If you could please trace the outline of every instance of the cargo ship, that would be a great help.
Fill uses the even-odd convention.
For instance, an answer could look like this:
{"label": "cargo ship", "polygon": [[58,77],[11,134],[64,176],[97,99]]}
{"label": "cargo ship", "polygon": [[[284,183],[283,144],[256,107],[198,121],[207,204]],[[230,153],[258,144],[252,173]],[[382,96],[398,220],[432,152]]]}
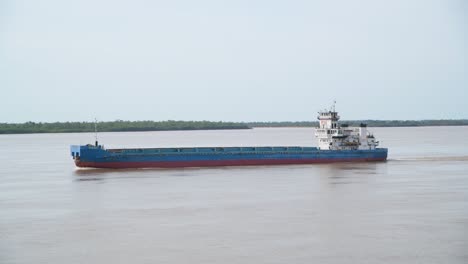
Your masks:
{"label": "cargo ship", "polygon": [[377,148],[379,143],[371,133],[369,133],[365,124],[355,127],[350,127],[344,124],[337,123],[340,118],[333,105],[331,109],[318,112],[319,127],[316,128],[315,135],[318,142],[317,147],[299,146],[263,146],[241,147],[191,147],[169,148],[157,148],[107,149],[98,143],[97,138],[94,145],[74,145],[70,147],[72,157],[77,167],[104,168],[168,168],[191,167],[228,166],[307,164],[341,162],[387,161],[388,148]]}

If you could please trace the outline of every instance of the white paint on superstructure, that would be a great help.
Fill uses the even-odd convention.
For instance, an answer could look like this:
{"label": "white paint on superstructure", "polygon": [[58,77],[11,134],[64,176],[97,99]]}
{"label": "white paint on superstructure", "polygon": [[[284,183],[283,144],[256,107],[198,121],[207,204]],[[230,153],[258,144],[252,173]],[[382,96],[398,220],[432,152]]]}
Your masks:
{"label": "white paint on superstructure", "polygon": [[331,109],[318,112],[319,127],[316,130],[315,135],[318,141],[318,148],[322,150],[370,150],[375,149],[378,145],[378,141],[375,140],[374,136],[367,131],[367,124],[362,124],[358,127],[349,127],[346,125],[339,125],[338,122],[340,117],[335,109],[335,104]]}

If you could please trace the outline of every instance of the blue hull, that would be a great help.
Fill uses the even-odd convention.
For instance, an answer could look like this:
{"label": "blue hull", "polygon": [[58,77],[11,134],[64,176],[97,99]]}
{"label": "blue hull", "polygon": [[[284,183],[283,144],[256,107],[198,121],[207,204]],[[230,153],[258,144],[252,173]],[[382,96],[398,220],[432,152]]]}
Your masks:
{"label": "blue hull", "polygon": [[81,167],[108,168],[144,168],[157,167],[161,168],[180,167],[234,166],[261,165],[302,164],[341,162],[378,161],[385,161],[387,158],[388,150],[385,148],[379,148],[372,150],[341,150],[337,151],[327,150],[322,150],[312,147],[236,147],[214,148],[153,148],[131,149],[104,149],[100,146],[85,145],[87,146],[71,146],[71,153],[75,161],[76,166]]}

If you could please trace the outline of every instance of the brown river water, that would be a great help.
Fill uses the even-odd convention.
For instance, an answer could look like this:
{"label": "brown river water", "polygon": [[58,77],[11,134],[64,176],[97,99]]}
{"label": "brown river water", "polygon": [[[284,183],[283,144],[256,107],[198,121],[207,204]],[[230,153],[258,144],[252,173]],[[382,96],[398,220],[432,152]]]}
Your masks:
{"label": "brown river water", "polygon": [[[468,127],[424,127],[420,128],[370,128],[384,147],[390,148],[388,162],[368,163],[170,169],[110,170],[75,168],[69,153],[69,145],[93,143],[94,134],[58,134],[0,135],[0,263],[292,263],[468,263]],[[263,128],[247,130],[99,133],[100,142],[109,148],[134,147],[286,145],[316,146],[312,128]]]}

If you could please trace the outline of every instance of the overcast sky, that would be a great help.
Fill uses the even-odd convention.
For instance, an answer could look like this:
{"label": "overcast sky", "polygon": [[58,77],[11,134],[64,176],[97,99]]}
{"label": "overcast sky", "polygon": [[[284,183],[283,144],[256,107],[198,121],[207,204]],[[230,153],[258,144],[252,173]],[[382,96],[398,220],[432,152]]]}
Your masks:
{"label": "overcast sky", "polygon": [[316,120],[316,111],[330,106],[334,99],[343,119],[415,119],[468,118],[468,0],[431,0],[295,1],[249,0],[223,1],[187,0],[151,1],[81,0],[77,1],[51,0],[34,1],[2,0],[0,4],[0,122],[51,121],[91,121],[96,117],[100,120],[206,120],[247,121]]}

